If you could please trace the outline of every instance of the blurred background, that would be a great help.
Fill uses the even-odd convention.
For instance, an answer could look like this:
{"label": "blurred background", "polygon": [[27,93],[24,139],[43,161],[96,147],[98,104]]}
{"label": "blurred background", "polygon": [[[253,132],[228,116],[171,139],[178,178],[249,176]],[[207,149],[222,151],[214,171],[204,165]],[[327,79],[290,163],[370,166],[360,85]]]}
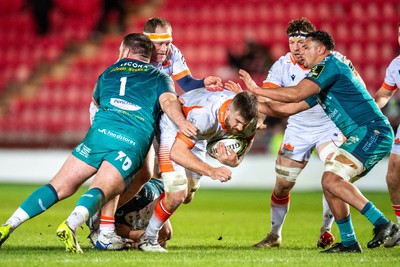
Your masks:
{"label": "blurred background", "polygon": [[[148,17],[161,16],[167,19],[173,26],[173,42],[183,53],[193,76],[199,78],[211,75],[219,75],[224,81],[231,80],[238,81],[237,68],[241,67],[249,71],[260,85],[265,78],[269,68],[275,60],[289,51],[286,27],[291,19],[305,17],[309,19],[319,28],[328,31],[334,36],[337,50],[350,59],[365,81],[372,95],[382,85],[386,68],[399,51],[397,40],[397,26],[400,19],[400,4],[398,0],[375,1],[371,0],[352,1],[342,0],[277,1],[273,0],[148,0],[0,0],[0,148],[13,148],[70,149],[82,139],[89,126],[89,107],[93,87],[99,74],[117,59],[119,45],[124,35],[131,32],[141,32]],[[258,134],[252,153],[275,155],[285,126],[286,120],[271,119],[267,122],[269,127]],[[398,99],[392,99],[385,111],[394,126],[398,125],[399,110]]]}

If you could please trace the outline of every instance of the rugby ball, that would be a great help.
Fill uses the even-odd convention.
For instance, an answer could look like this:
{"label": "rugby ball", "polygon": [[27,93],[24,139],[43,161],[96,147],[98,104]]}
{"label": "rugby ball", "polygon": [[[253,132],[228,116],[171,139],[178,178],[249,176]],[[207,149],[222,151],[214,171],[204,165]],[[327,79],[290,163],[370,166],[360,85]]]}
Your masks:
{"label": "rugby ball", "polygon": [[248,145],[247,139],[243,137],[235,136],[231,135],[229,136],[225,136],[221,138],[215,139],[208,142],[207,147],[207,152],[211,157],[215,158],[213,154],[217,154],[217,148],[220,142],[224,143],[225,147],[233,149],[238,156],[240,156],[244,154]]}

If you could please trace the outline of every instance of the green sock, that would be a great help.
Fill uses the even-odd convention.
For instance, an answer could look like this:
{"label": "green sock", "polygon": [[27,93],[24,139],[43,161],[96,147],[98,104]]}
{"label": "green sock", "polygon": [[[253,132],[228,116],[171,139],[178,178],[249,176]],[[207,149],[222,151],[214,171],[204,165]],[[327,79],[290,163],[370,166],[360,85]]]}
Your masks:
{"label": "green sock", "polygon": [[91,188],[83,195],[81,197],[78,201],[76,206],[82,206],[86,208],[89,212],[89,218],[93,216],[102,206],[105,201],[104,193],[103,193],[101,189],[97,188]]}
{"label": "green sock", "polygon": [[46,185],[41,187],[34,191],[19,207],[26,212],[30,218],[32,218],[47,210],[58,201],[58,197],[56,192],[54,188],[50,183]]}
{"label": "green sock", "polygon": [[377,209],[372,202],[368,202],[361,211],[362,214],[375,226],[381,225],[389,222],[389,221],[380,210]]}
{"label": "green sock", "polygon": [[343,246],[349,246],[353,245],[357,243],[356,237],[352,223],[350,215],[349,216],[341,220],[336,220],[340,233],[341,238]]}

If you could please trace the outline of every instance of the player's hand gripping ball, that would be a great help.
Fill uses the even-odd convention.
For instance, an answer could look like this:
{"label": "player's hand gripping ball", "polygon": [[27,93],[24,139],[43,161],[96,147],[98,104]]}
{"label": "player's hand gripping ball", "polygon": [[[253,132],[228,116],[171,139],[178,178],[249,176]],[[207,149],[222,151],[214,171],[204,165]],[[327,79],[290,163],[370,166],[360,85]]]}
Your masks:
{"label": "player's hand gripping ball", "polygon": [[233,149],[234,151],[239,157],[244,154],[248,145],[248,143],[246,138],[237,136],[230,135],[228,136],[224,136],[224,137],[212,140],[207,144],[207,152],[211,157],[215,158],[213,154],[217,154],[217,148],[219,143],[222,142],[224,143],[225,147]]}

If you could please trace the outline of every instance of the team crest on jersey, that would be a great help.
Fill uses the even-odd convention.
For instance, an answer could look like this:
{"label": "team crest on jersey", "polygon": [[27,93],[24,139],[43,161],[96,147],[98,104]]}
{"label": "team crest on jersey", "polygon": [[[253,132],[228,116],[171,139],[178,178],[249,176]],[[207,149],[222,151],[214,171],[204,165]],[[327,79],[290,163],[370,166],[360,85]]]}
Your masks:
{"label": "team crest on jersey", "polygon": [[348,145],[349,145],[359,142],[359,140],[360,140],[358,136],[357,135],[355,136],[351,136],[347,138],[345,144]]}
{"label": "team crest on jersey", "polygon": [[400,145],[400,138],[396,138],[394,144],[396,145]]}
{"label": "team crest on jersey", "polygon": [[324,65],[317,65],[313,67],[307,76],[308,77],[314,78],[318,78],[322,72],[325,67]]}

